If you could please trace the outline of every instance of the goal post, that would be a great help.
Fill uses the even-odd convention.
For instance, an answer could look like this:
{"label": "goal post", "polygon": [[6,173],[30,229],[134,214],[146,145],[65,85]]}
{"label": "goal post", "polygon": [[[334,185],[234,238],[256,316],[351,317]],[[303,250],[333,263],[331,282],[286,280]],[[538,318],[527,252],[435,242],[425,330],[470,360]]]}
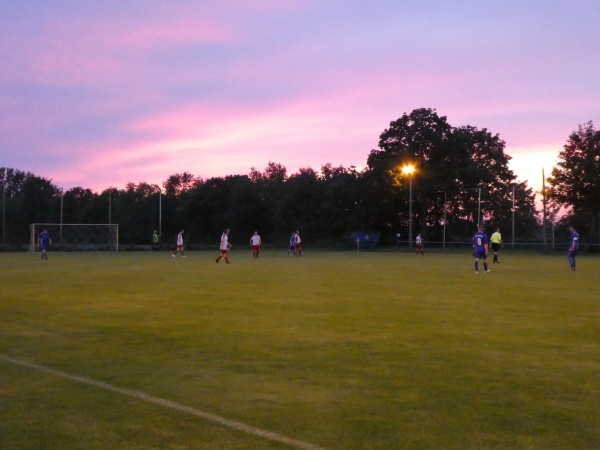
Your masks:
{"label": "goal post", "polygon": [[32,252],[40,251],[38,244],[39,235],[45,229],[48,231],[51,241],[50,249],[56,251],[111,251],[118,252],[119,248],[119,233],[118,224],[67,224],[45,223],[32,223],[30,226],[30,234],[29,251]]}

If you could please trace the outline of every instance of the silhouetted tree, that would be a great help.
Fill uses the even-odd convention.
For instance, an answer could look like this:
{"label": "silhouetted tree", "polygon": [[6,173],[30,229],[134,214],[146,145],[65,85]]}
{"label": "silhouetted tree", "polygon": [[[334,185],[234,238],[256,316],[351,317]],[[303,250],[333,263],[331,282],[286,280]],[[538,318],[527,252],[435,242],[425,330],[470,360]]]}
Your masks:
{"label": "silhouetted tree", "polygon": [[[404,115],[381,134],[378,150],[372,150],[367,161],[369,173],[367,177],[371,196],[376,193],[380,196],[379,209],[373,214],[379,218],[378,229],[393,229],[399,216],[402,223],[408,223],[408,186],[412,175],[413,199],[413,224],[427,239],[430,229],[439,235],[442,226],[445,192],[447,201],[447,218],[451,236],[461,239],[468,238],[473,232],[477,223],[479,187],[482,191],[481,214],[482,222],[498,223],[500,211],[504,211],[512,193],[510,186],[516,178],[508,166],[510,157],[503,152],[505,144],[498,136],[471,126],[456,128],[450,126],[445,117],[441,117],[432,109],[423,108]],[[531,191],[519,190],[518,204],[533,204],[534,197]],[[417,171],[411,175],[404,175],[401,167],[411,164]],[[535,214],[531,214],[530,224],[535,222]]]}
{"label": "silhouetted tree", "polygon": [[578,225],[580,230],[587,229],[591,236],[597,236],[600,241],[600,177],[600,130],[595,129],[594,125],[591,121],[578,127],[569,137],[558,157],[559,161],[552,171],[548,181],[550,185],[548,196],[564,207],[570,209],[569,220]]}

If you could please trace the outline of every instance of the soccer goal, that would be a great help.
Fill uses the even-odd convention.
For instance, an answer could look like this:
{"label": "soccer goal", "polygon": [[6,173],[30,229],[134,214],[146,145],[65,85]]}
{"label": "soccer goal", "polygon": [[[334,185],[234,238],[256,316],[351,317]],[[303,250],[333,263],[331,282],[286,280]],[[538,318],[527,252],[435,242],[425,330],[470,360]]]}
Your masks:
{"label": "soccer goal", "polygon": [[34,223],[30,225],[30,252],[35,252],[40,251],[38,244],[38,238],[45,228],[50,236],[51,242],[50,251],[113,251],[118,252],[119,246],[119,235],[118,224],[64,224],[42,223]]}

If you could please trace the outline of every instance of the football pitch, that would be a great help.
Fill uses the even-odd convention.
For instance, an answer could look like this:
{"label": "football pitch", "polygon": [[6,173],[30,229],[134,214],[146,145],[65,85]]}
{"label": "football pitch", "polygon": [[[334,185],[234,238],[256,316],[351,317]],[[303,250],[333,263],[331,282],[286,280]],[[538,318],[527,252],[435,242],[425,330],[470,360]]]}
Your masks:
{"label": "football pitch", "polygon": [[232,264],[214,263],[218,252],[188,252],[186,258],[172,258],[169,252],[95,253],[49,253],[49,261],[40,261],[39,255],[0,253],[0,449],[295,449],[600,449],[600,257],[579,256],[577,272],[569,272],[566,255],[548,255],[502,250],[498,265],[490,265],[491,272],[475,274],[470,250],[427,254],[423,257],[407,252],[307,252],[300,258],[286,257],[283,250],[264,250],[258,260],[246,249],[231,252]]}

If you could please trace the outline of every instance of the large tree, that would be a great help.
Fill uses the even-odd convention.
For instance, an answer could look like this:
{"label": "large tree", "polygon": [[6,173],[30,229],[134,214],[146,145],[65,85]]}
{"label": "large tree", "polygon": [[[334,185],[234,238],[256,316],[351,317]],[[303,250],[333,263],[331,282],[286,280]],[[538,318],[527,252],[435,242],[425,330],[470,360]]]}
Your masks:
{"label": "large tree", "polygon": [[60,202],[61,190],[50,180],[36,176],[32,173],[8,168],[0,168],[0,186],[2,198],[2,222],[5,227],[2,231],[2,235],[5,240],[5,244],[18,244],[29,241],[29,224],[36,222],[58,222],[60,218]]}
{"label": "large tree", "polygon": [[[395,219],[396,213],[404,229],[407,222],[407,192],[412,176],[413,204],[413,226],[426,237],[430,231],[439,236],[445,207],[450,236],[461,240],[473,233],[479,219],[478,212],[481,205],[481,221],[496,226],[506,227],[506,211],[511,209],[512,197],[512,185],[516,178],[508,166],[510,157],[504,153],[505,142],[485,129],[468,126],[454,128],[433,109],[421,108],[404,115],[393,123],[381,134],[378,150],[371,151],[368,162],[371,192],[377,192],[380,199],[378,203],[380,210],[371,214],[384,219],[378,229],[397,223]],[[529,217],[521,217],[530,226],[535,224],[535,211],[530,209],[534,199],[533,193],[522,186],[516,192],[519,196],[516,202],[517,209],[530,212]],[[413,175],[403,175],[402,167],[410,164],[417,169]],[[481,188],[481,203],[479,194]]]}
{"label": "large tree", "polygon": [[549,197],[564,207],[569,209],[568,219],[583,229],[587,229],[590,236],[600,236],[600,174],[600,130],[595,129],[594,125],[591,121],[580,126],[571,134],[559,155],[557,164],[552,170],[551,175],[548,179],[550,186]]}

